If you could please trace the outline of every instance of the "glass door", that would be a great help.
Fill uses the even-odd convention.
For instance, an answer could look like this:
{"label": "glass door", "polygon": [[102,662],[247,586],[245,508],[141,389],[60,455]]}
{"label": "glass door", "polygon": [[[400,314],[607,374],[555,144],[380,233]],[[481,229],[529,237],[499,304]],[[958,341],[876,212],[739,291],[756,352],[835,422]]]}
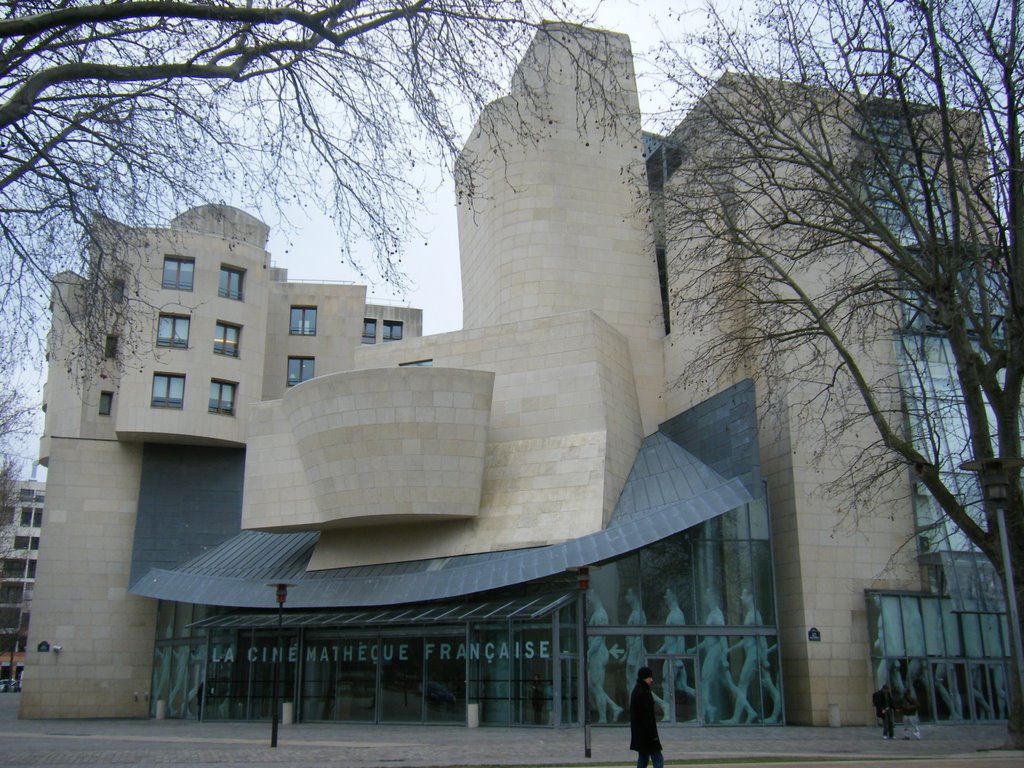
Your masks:
{"label": "glass door", "polygon": [[656,707],[659,711],[661,721],[667,723],[685,723],[697,721],[699,708],[696,684],[696,657],[692,655],[677,655],[655,656],[651,655],[648,662],[655,674],[653,689]]}

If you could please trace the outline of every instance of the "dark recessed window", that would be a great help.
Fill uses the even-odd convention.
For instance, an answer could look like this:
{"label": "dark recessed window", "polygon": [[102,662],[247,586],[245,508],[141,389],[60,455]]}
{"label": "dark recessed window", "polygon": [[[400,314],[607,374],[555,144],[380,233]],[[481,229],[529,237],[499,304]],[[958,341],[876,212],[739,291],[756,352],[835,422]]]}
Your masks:
{"label": "dark recessed window", "polygon": [[290,313],[290,322],[289,331],[291,335],[299,335],[312,336],[316,335],[317,312],[317,308],[313,306],[292,306]]}
{"label": "dark recessed window", "polygon": [[244,270],[225,266],[222,266],[219,273],[218,296],[240,301],[243,300],[243,288]]}
{"label": "dark recessed window", "polygon": [[293,386],[313,378],[315,374],[315,359],[311,357],[288,357],[288,375],[287,382],[288,386]]}
{"label": "dark recessed window", "polygon": [[376,333],[377,323],[376,319],[364,319],[362,338],[362,343],[367,344],[374,344],[376,341]]}
{"label": "dark recessed window", "polygon": [[121,279],[113,279],[111,285],[111,292],[112,300],[116,303],[123,303],[125,296],[125,282]]}
{"label": "dark recessed window", "polygon": [[433,361],[432,359],[425,359],[421,360],[407,362],[401,363],[400,362],[399,367],[432,367]]}
{"label": "dark recessed window", "polygon": [[112,359],[117,357],[118,345],[118,336],[114,335],[108,335],[105,340],[104,354],[107,359]]}
{"label": "dark recessed window", "polygon": [[157,346],[187,348],[190,328],[190,318],[186,316],[160,314],[158,322]]}
{"label": "dark recessed window", "polygon": [[194,260],[167,256],[164,260],[162,283],[163,288],[192,291],[193,287]]}
{"label": "dark recessed window", "polygon": [[234,415],[235,402],[237,387],[237,383],[216,380],[212,380],[210,385],[209,412],[230,415]]}
{"label": "dark recessed window", "polygon": [[382,338],[384,342],[401,340],[403,335],[403,323],[400,321],[391,321],[385,320],[383,323],[383,329]]}
{"label": "dark recessed window", "polygon": [[154,407],[183,409],[183,400],[185,380],[185,376],[177,374],[154,374],[151,405]]}
{"label": "dark recessed window", "polygon": [[102,391],[100,394],[99,407],[99,415],[111,415],[113,398],[113,392],[107,391]]}
{"label": "dark recessed window", "polygon": [[241,327],[223,322],[217,322],[215,329],[215,334],[213,348],[214,353],[227,356],[238,357],[239,353],[240,335]]}

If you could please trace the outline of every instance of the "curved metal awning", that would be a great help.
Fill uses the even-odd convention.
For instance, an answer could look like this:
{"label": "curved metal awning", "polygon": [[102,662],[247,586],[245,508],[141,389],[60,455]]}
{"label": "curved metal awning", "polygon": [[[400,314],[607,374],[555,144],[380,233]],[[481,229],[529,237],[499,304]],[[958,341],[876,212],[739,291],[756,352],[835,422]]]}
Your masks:
{"label": "curved metal awning", "polygon": [[[394,626],[460,624],[469,621],[481,622],[488,621],[534,620],[547,616],[578,598],[574,592],[561,594],[477,602],[431,604],[426,606],[350,611],[318,611],[314,613],[282,613],[281,626],[288,628],[377,628]],[[194,623],[190,627],[200,629],[277,629],[279,618],[277,612],[236,613],[213,616]]]}
{"label": "curved metal awning", "polygon": [[552,577],[578,567],[599,564],[660,541],[749,503],[753,499],[739,479],[726,480],[660,432],[644,440],[608,528],[582,537],[544,547],[319,571],[305,571],[318,532],[284,534],[244,531],[213,550],[174,570],[152,569],[129,590],[139,596],[190,603],[243,608],[274,608],[276,604],[270,582],[290,582],[287,604],[289,608],[344,609],[441,601]]}

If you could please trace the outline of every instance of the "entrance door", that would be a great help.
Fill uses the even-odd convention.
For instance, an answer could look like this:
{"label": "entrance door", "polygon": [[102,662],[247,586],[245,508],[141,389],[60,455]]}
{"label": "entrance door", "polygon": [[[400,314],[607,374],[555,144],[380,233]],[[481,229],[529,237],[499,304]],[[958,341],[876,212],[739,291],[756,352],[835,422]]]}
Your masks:
{"label": "entrance door", "polygon": [[656,677],[653,688],[657,708],[661,709],[661,721],[667,723],[688,723],[697,721],[699,711],[696,685],[696,657],[692,655],[668,655],[664,656],[651,656],[648,661],[655,673]]}

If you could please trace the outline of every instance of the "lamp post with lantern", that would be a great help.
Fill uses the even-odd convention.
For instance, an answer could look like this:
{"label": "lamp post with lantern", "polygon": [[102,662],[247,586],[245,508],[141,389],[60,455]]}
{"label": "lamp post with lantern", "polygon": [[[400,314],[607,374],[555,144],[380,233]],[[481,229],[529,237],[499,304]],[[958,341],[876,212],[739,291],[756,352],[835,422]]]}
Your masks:
{"label": "lamp post with lantern", "polygon": [[283,623],[283,607],[286,601],[289,583],[281,582],[276,582],[269,585],[275,587],[275,597],[278,607],[277,635],[275,645],[277,658],[274,662],[272,685],[272,716],[271,747],[276,749],[278,742],[280,694],[279,690],[280,682],[280,672],[283,661],[284,651],[282,647]]}
{"label": "lamp post with lantern", "polygon": [[1018,470],[1024,467],[1024,458],[993,458],[971,460],[960,465],[960,469],[977,473],[981,484],[985,500],[994,506],[998,529],[1003,567],[1005,597],[1007,608],[1007,619],[1011,636],[1013,658],[1017,673],[1017,695],[1024,697],[1024,645],[1016,597],[1013,565],[1010,553],[1004,505],[1009,496],[1010,470]]}

